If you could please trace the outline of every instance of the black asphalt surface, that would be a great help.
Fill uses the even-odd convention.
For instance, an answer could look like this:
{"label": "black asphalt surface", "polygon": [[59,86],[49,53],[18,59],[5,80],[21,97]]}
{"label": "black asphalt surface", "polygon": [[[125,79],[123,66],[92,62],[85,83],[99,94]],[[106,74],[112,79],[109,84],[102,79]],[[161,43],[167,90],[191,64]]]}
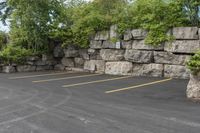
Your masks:
{"label": "black asphalt surface", "polygon": [[[177,79],[167,80],[163,78],[129,77],[102,75],[92,75],[88,73],[68,73],[53,75],[52,72],[36,72],[33,73],[0,74],[0,133],[200,133],[200,104],[191,102],[186,99],[185,92],[188,80],[179,80]],[[107,94],[106,91],[121,89],[123,90]],[[64,89],[63,85],[72,85]],[[55,79],[52,81],[44,81],[44,80]],[[128,91],[121,88],[126,88],[129,87]],[[105,81],[105,79],[112,79],[114,80]],[[92,83],[91,81],[97,81]]]}

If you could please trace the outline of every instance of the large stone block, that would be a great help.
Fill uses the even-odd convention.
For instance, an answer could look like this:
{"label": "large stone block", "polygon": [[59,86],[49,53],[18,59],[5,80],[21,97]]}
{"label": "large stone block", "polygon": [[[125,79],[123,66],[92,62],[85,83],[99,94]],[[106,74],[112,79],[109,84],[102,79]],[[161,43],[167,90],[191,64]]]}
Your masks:
{"label": "large stone block", "polygon": [[2,72],[5,73],[12,73],[16,72],[16,67],[12,66],[3,66],[2,68]]}
{"label": "large stone block", "polygon": [[134,39],[145,39],[145,38],[147,35],[147,31],[146,31],[142,29],[134,29],[131,31],[133,38]]}
{"label": "large stone block", "polygon": [[63,71],[65,70],[65,66],[62,64],[58,64],[54,66],[54,70]]}
{"label": "large stone block", "polygon": [[94,40],[108,40],[109,38],[109,31],[99,31],[101,32],[97,32],[95,36]]}
{"label": "large stone block", "polygon": [[80,49],[79,52],[80,57],[86,60],[90,60],[89,59],[88,49]]}
{"label": "large stone block", "polygon": [[198,40],[175,40],[177,41],[173,41],[172,43],[169,42],[165,44],[165,46],[164,50],[167,51],[174,53],[186,53],[190,54],[191,53],[195,53],[199,48],[200,50],[200,41]]}
{"label": "large stone block", "polygon": [[133,50],[126,50],[124,57],[125,57],[125,60],[137,63],[151,63],[153,60],[153,51],[147,51]]}
{"label": "large stone block", "polygon": [[132,30],[126,30],[124,34],[124,40],[127,41],[131,40],[133,37],[131,31]]}
{"label": "large stone block", "polygon": [[52,59],[54,59],[53,55],[42,54],[42,61],[54,60]]}
{"label": "large stone block", "polygon": [[105,72],[106,74],[117,75],[131,75],[133,66],[131,62],[128,62],[123,61],[119,62],[107,62],[106,65]]}
{"label": "large stone block", "polygon": [[47,61],[39,60],[38,59],[35,63],[35,65],[39,66],[43,66],[47,65]]}
{"label": "large stone block", "polygon": [[74,63],[74,59],[72,58],[63,58],[61,61],[64,66],[69,67],[74,67],[75,66]]}
{"label": "large stone block", "polygon": [[122,48],[125,49],[132,49],[132,41],[122,41]]}
{"label": "large stone block", "polygon": [[75,63],[75,67],[83,67],[84,65],[84,61],[85,63],[84,59],[80,58],[76,58],[74,59]]}
{"label": "large stone block", "polygon": [[105,61],[101,60],[88,60],[90,61],[85,61],[84,65],[84,69],[92,72],[103,73],[104,73],[105,69]]}
{"label": "large stone block", "polygon": [[118,38],[117,27],[117,25],[112,25],[110,28],[110,36],[111,40],[113,38]]}
{"label": "large stone block", "polygon": [[188,60],[189,60],[190,56],[188,55],[176,55],[170,52],[162,52],[154,51],[154,62],[160,64],[165,64],[180,65],[185,65]]}
{"label": "large stone block", "polygon": [[79,51],[75,49],[64,49],[65,57],[69,58],[70,57],[75,57],[79,56]]}
{"label": "large stone block", "polygon": [[102,60],[101,56],[100,55],[100,50],[94,49],[88,49],[88,52],[90,60]]}
{"label": "large stone block", "polygon": [[90,48],[93,49],[101,49],[102,47],[102,41],[97,41],[91,40],[90,43]]}
{"label": "large stone block", "polygon": [[143,40],[134,40],[132,43],[132,49],[145,50],[164,50],[164,44],[160,44],[159,46],[152,46],[145,44],[145,41]]}
{"label": "large stone block", "polygon": [[17,66],[17,72],[31,72],[36,71],[36,66],[28,65],[19,65],[21,66]]}
{"label": "large stone block", "polygon": [[36,71],[42,71],[49,70],[53,70],[55,68],[53,66],[47,65],[45,66],[36,66]]}
{"label": "large stone block", "polygon": [[133,74],[131,75],[136,76],[142,76],[157,77],[163,77],[164,65],[160,64],[133,64]]}
{"label": "large stone block", "polygon": [[102,48],[106,48],[115,49],[116,47],[116,43],[111,41],[103,41],[103,43]]}
{"label": "large stone block", "polygon": [[189,84],[188,84],[186,93],[188,98],[193,100],[197,100],[200,101],[200,73],[196,75],[191,75],[190,78]]}
{"label": "large stone block", "polygon": [[53,56],[57,58],[61,58],[64,57],[64,53],[63,48],[59,45],[55,47],[53,51]]}
{"label": "large stone block", "polygon": [[188,69],[187,70],[186,66],[174,65],[165,65],[164,68],[164,77],[170,77],[177,78],[188,79],[190,75],[190,73]]}
{"label": "large stone block", "polygon": [[177,39],[186,39],[184,40],[188,39],[190,40],[191,39],[199,39],[198,32],[198,27],[176,27],[172,29],[173,36]]}
{"label": "large stone block", "polygon": [[100,51],[100,56],[101,56],[103,60],[110,61],[119,61],[124,59],[124,55],[125,51],[123,50],[119,50],[107,49],[103,49],[101,50]]}

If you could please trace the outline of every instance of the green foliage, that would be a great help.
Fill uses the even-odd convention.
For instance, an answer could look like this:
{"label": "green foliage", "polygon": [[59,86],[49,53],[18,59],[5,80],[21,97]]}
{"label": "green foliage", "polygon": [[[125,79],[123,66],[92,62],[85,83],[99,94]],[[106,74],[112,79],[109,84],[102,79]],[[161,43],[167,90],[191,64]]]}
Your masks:
{"label": "green foliage", "polygon": [[27,56],[29,56],[33,53],[31,51],[24,48],[18,47],[20,46],[7,45],[0,53],[0,59],[2,59],[3,63],[6,65],[10,65],[14,63],[21,64],[23,64],[26,60]]}
{"label": "green foliage", "polygon": [[0,32],[0,50],[4,47],[6,46],[7,42],[7,34],[5,32],[1,31]]}
{"label": "green foliage", "polygon": [[174,38],[171,36],[166,34],[171,27],[173,27],[183,25],[185,17],[182,11],[182,6],[177,5],[180,3],[172,2],[167,2],[163,0],[137,0],[127,7],[119,16],[120,17],[116,16],[119,18],[118,28],[119,26],[119,32],[123,33],[126,29],[141,28],[146,30],[149,32],[145,41],[146,43],[147,44],[155,46],[159,45],[163,42],[168,41],[170,41]]}
{"label": "green foliage", "polygon": [[11,42],[16,45],[23,47],[27,49],[31,49],[35,52],[40,51],[47,51],[49,47],[48,45],[49,43],[49,33],[52,29],[52,26],[59,15],[63,5],[61,1],[59,0],[12,0],[8,0],[6,1],[8,8],[9,6],[12,12],[9,17],[11,24],[11,29],[10,33],[11,37]]}
{"label": "green foliage", "polygon": [[178,26],[200,26],[200,0],[95,0],[91,1],[79,0],[5,0],[5,2],[0,2],[0,9],[5,9],[0,12],[1,20],[5,21],[8,16],[11,21],[11,42],[16,45],[27,49],[31,49],[35,52],[42,52],[49,51],[50,43],[52,40],[56,43],[60,43],[64,46],[71,45],[77,45],[81,47],[88,47],[89,39],[98,31],[108,30],[111,25],[116,24],[118,27],[119,34],[121,35],[128,29],[142,28],[148,31],[148,35],[145,42],[150,45],[157,46],[164,42],[173,40],[173,37],[167,34],[170,28]]}
{"label": "green foliage", "polygon": [[109,29],[110,26],[116,22],[115,16],[117,16],[117,15],[126,3],[126,1],[124,0],[95,0],[91,2],[86,2],[79,0],[73,0],[70,2],[68,2],[67,9],[65,9],[65,17],[63,17],[67,20],[63,21],[63,23],[64,27],[60,28],[53,33],[53,37],[58,39],[60,35],[61,37],[61,43],[62,41],[64,46],[65,46],[73,44],[73,45],[77,45],[81,47],[88,47],[89,41],[89,40],[97,31]]}
{"label": "green foliage", "polygon": [[198,74],[196,73],[200,72],[200,51],[198,51],[195,55],[191,57],[191,58],[187,63],[188,68],[195,74]]}

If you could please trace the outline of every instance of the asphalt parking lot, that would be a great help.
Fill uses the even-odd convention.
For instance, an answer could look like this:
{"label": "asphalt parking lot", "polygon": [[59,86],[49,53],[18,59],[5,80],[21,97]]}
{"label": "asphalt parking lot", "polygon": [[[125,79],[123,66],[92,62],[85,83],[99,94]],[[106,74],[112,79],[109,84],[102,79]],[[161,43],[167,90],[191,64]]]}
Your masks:
{"label": "asphalt parking lot", "polygon": [[32,73],[0,74],[0,133],[200,133],[200,104],[191,102],[186,99],[185,92],[188,80],[182,80],[166,78],[151,78],[143,77],[121,76],[115,76],[100,74],[96,74],[81,72],[36,72]]}

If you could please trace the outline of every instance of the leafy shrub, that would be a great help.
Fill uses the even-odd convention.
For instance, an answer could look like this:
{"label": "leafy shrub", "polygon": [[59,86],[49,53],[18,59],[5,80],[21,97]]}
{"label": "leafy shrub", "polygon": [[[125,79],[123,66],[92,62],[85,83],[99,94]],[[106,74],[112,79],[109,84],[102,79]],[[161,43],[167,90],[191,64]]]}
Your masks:
{"label": "leafy shrub", "polygon": [[187,63],[188,68],[195,74],[198,74],[196,73],[200,72],[200,51],[198,51],[195,55],[191,57],[191,58]]}
{"label": "leafy shrub", "polygon": [[9,45],[3,49],[0,53],[0,59],[2,59],[3,63],[3,64],[8,65],[10,65],[15,63],[20,64],[22,64],[27,60],[25,59],[33,53],[31,51],[17,46]]}

